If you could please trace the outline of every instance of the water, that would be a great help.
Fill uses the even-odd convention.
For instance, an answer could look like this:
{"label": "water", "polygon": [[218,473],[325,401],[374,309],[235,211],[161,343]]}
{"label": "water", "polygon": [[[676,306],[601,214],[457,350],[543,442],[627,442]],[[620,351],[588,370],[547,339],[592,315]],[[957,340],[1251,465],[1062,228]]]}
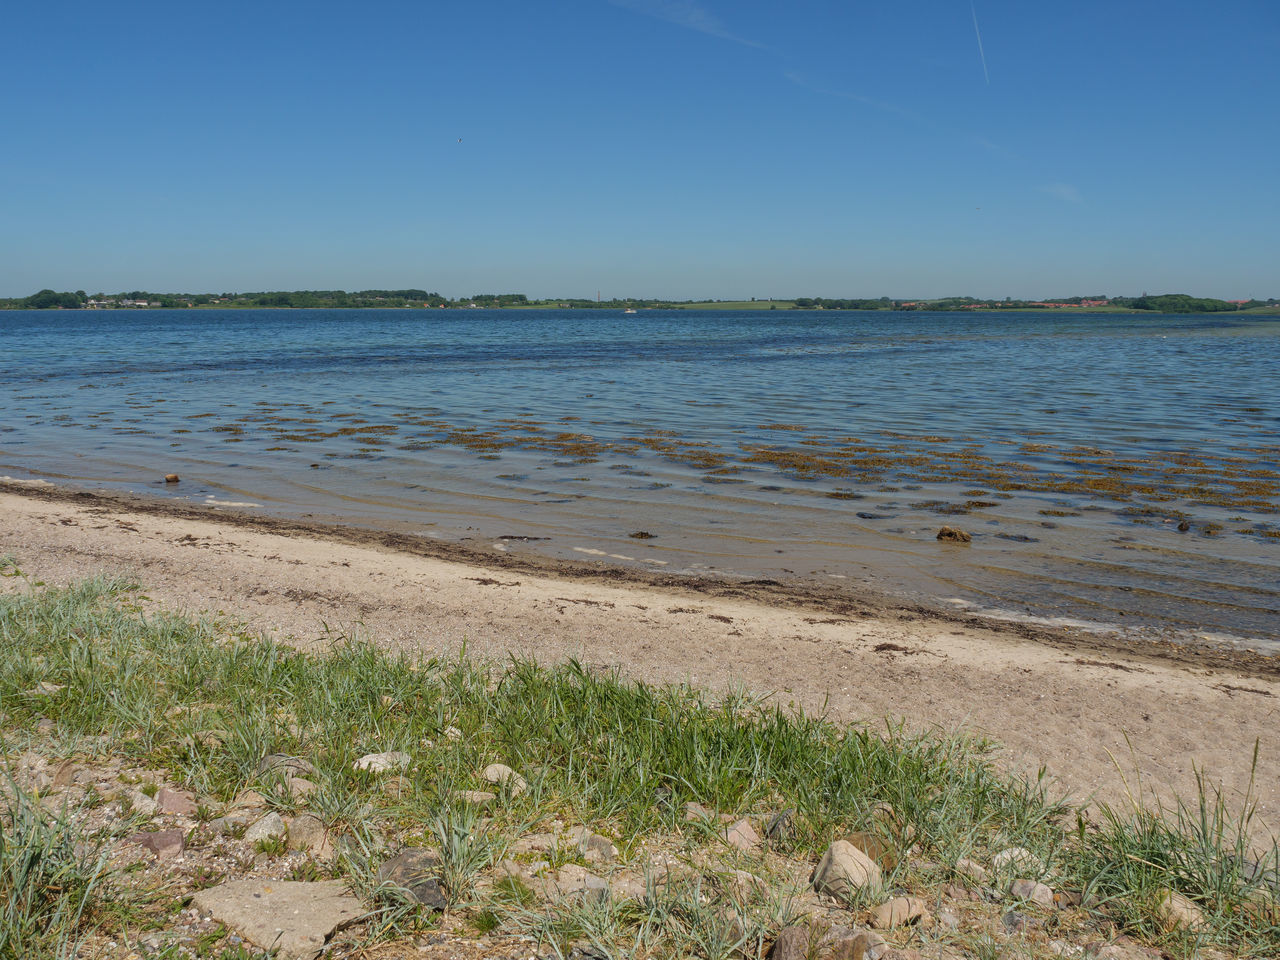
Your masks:
{"label": "water", "polygon": [[[1276,318],[960,313],[473,311],[152,311],[0,312],[0,471],[85,486],[121,489],[472,541],[478,545],[681,572],[820,581],[1011,616],[1185,636],[1238,638],[1273,649],[1280,636],[1280,323]],[[946,523],[973,535],[969,545],[939,544],[934,534]],[[169,471],[184,477],[177,487],[157,483]]]}

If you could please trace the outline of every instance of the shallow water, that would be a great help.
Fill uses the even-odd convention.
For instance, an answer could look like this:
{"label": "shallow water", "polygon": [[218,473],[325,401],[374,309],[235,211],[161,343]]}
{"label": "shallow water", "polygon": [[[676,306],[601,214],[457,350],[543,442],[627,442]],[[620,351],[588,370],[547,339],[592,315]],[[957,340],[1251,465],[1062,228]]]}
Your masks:
{"label": "shallow water", "polygon": [[[856,585],[1009,615],[1201,636],[1240,637],[1271,648],[1280,641],[1280,325],[1276,318],[958,313],[475,311],[156,311],[0,313],[0,469],[10,474],[395,528],[484,544],[684,572],[785,576]],[[934,534],[945,523],[973,534],[967,546],[940,544]],[[176,487],[156,482],[169,471],[184,477]]]}

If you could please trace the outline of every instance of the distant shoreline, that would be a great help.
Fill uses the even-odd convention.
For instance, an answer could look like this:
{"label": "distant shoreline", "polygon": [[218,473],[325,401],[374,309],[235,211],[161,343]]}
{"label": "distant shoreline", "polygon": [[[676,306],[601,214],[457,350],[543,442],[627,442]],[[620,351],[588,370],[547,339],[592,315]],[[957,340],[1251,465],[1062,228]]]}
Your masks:
{"label": "distant shoreline", "polygon": [[[457,306],[441,307],[401,306],[268,306],[245,303],[205,304],[186,307],[110,308],[54,308],[38,310],[16,306],[0,305],[0,311],[42,313],[59,312],[82,313],[145,311],[196,312],[254,310],[328,312],[354,310],[370,310],[431,312],[442,311],[454,312],[471,309],[481,312],[540,312],[553,310],[614,311],[633,309],[638,312],[685,311],[723,311],[770,312],[770,305],[748,305],[712,301],[708,302],[627,308],[620,306],[586,307],[565,307],[538,304],[475,308]],[[1240,316],[1255,318],[1274,317],[1280,320],[1280,307],[1249,308],[1236,311],[1209,311],[1169,314],[1123,307],[1063,308],[1028,307],[1006,308],[989,307],[973,308],[929,308],[904,310],[857,308],[832,309],[782,305],[775,300],[774,309],[781,312],[886,314],[891,313],[951,313],[962,314],[984,312],[1020,314],[1083,316],[1095,315],[1159,316],[1163,315],[1221,317]]]}

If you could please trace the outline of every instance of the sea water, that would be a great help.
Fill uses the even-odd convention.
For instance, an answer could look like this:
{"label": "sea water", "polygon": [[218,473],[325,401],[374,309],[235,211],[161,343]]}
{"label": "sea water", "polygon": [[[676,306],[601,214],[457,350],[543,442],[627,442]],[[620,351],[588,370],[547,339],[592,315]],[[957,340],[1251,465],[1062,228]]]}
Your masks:
{"label": "sea water", "polygon": [[[978,312],[479,310],[122,310],[0,312],[0,469],[9,475],[466,540],[482,549],[531,551],[682,574],[788,578],[1012,617],[1181,636],[1233,638],[1273,649],[1280,637],[1280,324],[1275,317]],[[937,541],[944,524],[969,533],[968,545]]]}

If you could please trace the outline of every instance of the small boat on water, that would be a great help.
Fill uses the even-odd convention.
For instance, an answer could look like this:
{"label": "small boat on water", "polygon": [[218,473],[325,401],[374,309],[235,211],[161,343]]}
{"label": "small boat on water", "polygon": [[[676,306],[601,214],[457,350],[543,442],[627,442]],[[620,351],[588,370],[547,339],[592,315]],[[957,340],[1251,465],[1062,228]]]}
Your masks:
{"label": "small boat on water", "polygon": [[627,308],[624,310],[624,314],[636,314],[638,311],[634,308]]}

